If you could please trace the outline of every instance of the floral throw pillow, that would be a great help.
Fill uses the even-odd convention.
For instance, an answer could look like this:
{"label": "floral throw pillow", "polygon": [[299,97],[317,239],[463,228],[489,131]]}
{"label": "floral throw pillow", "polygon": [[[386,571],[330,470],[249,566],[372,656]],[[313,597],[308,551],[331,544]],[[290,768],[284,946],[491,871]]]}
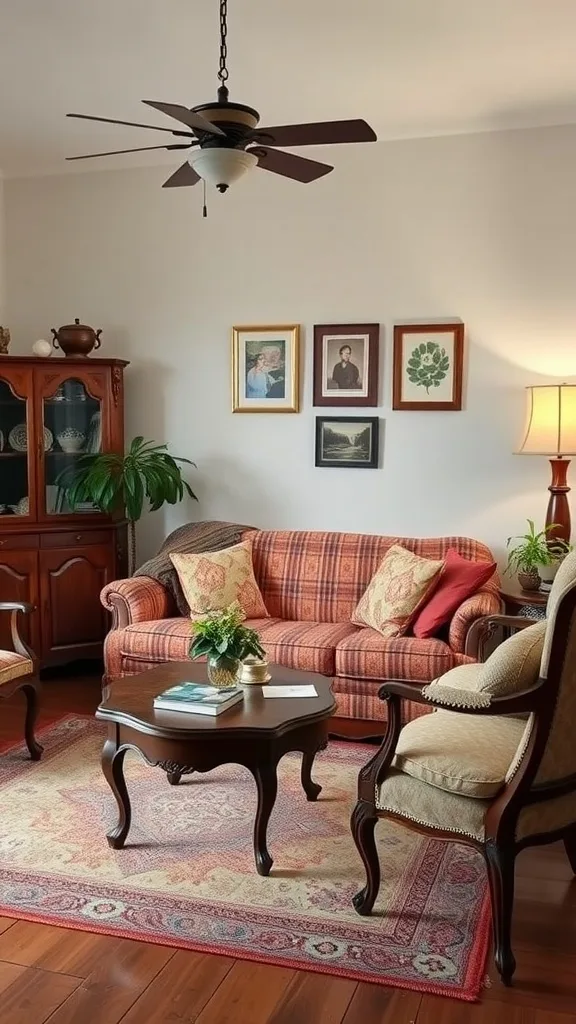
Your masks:
{"label": "floral throw pillow", "polygon": [[434,588],[444,567],[444,561],[423,558],[397,545],[393,545],[388,551],[353,613],[352,622],[361,626],[369,626],[388,638],[404,634],[408,629],[421,606]]}
{"label": "floral throw pillow", "polygon": [[224,610],[234,603],[238,604],[247,618],[269,617],[263,598],[255,578],[252,560],[252,545],[248,540],[219,551],[194,554],[170,553],[170,558],[178,575],[183,592],[190,609],[190,618],[199,619],[209,612]]}

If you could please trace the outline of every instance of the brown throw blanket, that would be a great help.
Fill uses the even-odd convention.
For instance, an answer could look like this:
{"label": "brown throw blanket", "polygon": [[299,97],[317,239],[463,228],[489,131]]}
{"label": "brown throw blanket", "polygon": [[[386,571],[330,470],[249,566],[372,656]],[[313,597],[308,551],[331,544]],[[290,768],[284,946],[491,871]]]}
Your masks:
{"label": "brown throw blanket", "polygon": [[189,616],[190,610],[181,588],[178,576],[169,557],[169,553],[199,553],[205,551],[218,551],[240,542],[245,531],[253,529],[255,527],[220,521],[206,521],[197,523],[190,523],[180,527],[171,533],[164,542],[156,555],[141,566],[134,574],[135,576],[144,575],[158,580],[175,599],[178,609],[183,616]]}

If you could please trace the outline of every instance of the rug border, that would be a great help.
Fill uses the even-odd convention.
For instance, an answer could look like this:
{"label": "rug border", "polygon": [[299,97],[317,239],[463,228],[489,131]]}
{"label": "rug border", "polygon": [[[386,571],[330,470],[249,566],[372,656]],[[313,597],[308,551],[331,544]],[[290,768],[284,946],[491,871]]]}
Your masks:
{"label": "rug border", "polygon": [[[486,962],[491,939],[490,921],[491,911],[489,890],[487,890],[478,917],[479,941],[472,948],[463,985],[458,990],[430,981],[417,981],[409,982],[403,979],[393,979],[384,974],[378,977],[361,971],[343,970],[320,963],[311,963],[303,966],[301,962],[282,956],[265,956],[257,957],[241,950],[228,952],[217,946],[182,938],[178,940],[165,937],[153,937],[143,932],[129,932],[124,929],[110,925],[106,926],[93,922],[90,926],[77,921],[11,909],[0,903],[0,917],[81,932],[102,935],[205,954],[287,968],[298,971],[322,974],[385,987],[439,996],[466,1002],[477,1002],[485,983]],[[95,716],[88,713],[65,713],[44,721],[36,733],[40,737],[56,725],[64,721],[80,720],[94,722]],[[0,752],[18,749],[24,745],[23,740],[2,740],[0,744]],[[473,984],[472,978],[478,970],[480,976],[477,984]]]}

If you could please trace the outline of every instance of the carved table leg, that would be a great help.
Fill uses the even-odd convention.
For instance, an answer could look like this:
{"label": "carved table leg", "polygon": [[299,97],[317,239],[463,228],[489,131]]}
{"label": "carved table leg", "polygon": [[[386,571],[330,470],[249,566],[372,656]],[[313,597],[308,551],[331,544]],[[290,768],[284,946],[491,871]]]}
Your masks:
{"label": "carved table leg", "polygon": [[129,798],[123,772],[123,765],[126,749],[118,750],[115,741],[108,738],[103,749],[101,762],[104,775],[116,799],[119,812],[118,824],[106,834],[108,843],[113,849],[122,849],[129,831],[131,819],[131,810]]}
{"label": "carved table leg", "polygon": [[260,875],[267,876],[273,864],[273,860],[268,851],[266,841],[267,828],[270,816],[275,803],[277,792],[277,768],[276,764],[249,766],[256,781],[258,796],[258,802],[254,830],[254,852],[257,871]]}
{"label": "carved table leg", "polygon": [[304,752],[302,757],[301,770],[301,782],[308,801],[315,801],[322,790],[322,786],[314,782],[311,777],[311,772],[316,753],[316,751],[311,752]]}
{"label": "carved table leg", "polygon": [[182,773],[178,771],[167,771],[167,777],[168,783],[172,786],[176,786],[181,781]]}
{"label": "carved table leg", "polygon": [[36,761],[40,760],[44,748],[36,741],[34,730],[38,712],[38,691],[36,686],[30,685],[26,685],[22,687],[26,698],[25,741],[27,746],[32,760]]}

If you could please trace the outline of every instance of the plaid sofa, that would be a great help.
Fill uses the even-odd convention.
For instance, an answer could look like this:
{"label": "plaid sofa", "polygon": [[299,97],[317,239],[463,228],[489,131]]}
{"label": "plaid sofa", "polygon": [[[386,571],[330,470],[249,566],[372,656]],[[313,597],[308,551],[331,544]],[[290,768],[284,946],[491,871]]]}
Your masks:
{"label": "plaid sofa", "polygon": [[[357,627],[350,622],[351,613],[391,544],[398,543],[421,556],[434,559],[443,557],[450,547],[474,561],[494,561],[491,551],[477,540],[461,537],[426,538],[422,539],[328,532],[246,530],[243,537],[252,541],[255,573],[270,617],[246,623],[258,631],[270,661],[289,667],[316,672],[332,677],[340,717],[380,722],[386,719],[386,706],[376,698],[381,681],[392,678],[417,682],[430,681],[452,668],[472,660],[464,654],[467,631],[477,618],[500,611],[497,573],[482,588],[458,608],[442,638],[422,640],[409,635],[388,640],[372,629]],[[101,601],[113,614],[113,626],[104,643],[106,679],[134,674],[162,662],[187,660],[190,637],[190,621],[179,615],[172,597],[160,583],[147,576],[113,582],[102,590]],[[410,702],[403,711],[407,722],[428,710]]]}

